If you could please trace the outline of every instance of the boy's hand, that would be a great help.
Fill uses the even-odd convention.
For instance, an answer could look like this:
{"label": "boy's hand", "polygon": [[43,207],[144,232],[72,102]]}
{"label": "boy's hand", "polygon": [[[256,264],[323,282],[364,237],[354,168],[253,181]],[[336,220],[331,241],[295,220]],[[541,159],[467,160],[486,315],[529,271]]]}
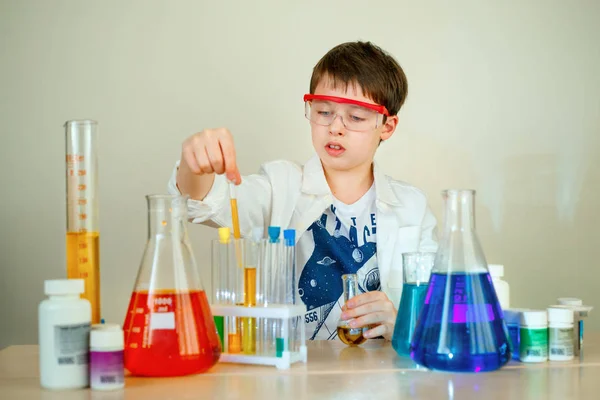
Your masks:
{"label": "boy's hand", "polygon": [[350,299],[342,308],[341,320],[354,319],[348,324],[353,328],[369,326],[372,328],[364,333],[364,337],[371,338],[382,336],[387,340],[391,340],[395,325],[397,312],[393,304],[384,292],[380,291],[371,291],[356,296]]}
{"label": "boy's hand", "polygon": [[182,148],[182,159],[193,174],[200,175],[216,173],[221,174],[226,173],[227,179],[237,184],[241,183],[241,176],[237,167],[236,160],[236,155],[232,135],[226,128],[212,129],[204,130],[191,136],[184,141]]}

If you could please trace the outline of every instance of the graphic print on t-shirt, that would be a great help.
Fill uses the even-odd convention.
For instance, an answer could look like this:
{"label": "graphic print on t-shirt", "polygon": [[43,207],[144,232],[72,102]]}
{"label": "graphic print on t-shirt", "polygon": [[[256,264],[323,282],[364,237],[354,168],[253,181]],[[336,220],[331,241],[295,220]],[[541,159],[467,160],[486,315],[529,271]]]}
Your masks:
{"label": "graphic print on t-shirt", "polygon": [[331,339],[337,337],[336,328],[341,312],[343,289],[341,276],[345,274],[357,274],[359,279],[359,291],[363,292],[381,289],[376,259],[376,229],[374,204],[369,203],[360,206],[361,215],[355,216],[350,211],[359,211],[354,207],[344,205],[345,210],[339,210],[333,205],[325,211],[323,215],[309,227],[305,235],[311,235],[314,248],[304,264],[298,283],[300,297],[307,307],[305,322],[308,338]]}

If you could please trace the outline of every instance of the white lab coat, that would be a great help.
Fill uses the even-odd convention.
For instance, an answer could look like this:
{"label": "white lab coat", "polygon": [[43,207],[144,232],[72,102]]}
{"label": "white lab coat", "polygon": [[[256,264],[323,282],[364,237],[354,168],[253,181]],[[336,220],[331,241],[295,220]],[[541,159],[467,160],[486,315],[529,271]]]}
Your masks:
{"label": "white lab coat", "polygon": [[[242,182],[236,189],[239,207],[240,228],[242,236],[250,236],[253,227],[279,226],[283,229],[296,229],[296,242],[310,225],[321,216],[325,209],[332,204],[333,196],[326,180],[320,159],[315,155],[303,166],[287,161],[274,161],[263,164],[258,174],[243,177]],[[402,253],[416,251],[437,251],[435,233],[436,221],[427,204],[426,196],[417,188],[384,175],[376,162],[374,162],[374,177],[376,193],[377,249],[377,258],[380,275],[381,288],[397,308],[402,290]],[[217,175],[210,191],[203,201],[188,200],[188,215],[190,221],[216,227],[232,225],[228,186],[225,175]],[[168,193],[180,194],[176,184],[177,162],[168,185]]]}

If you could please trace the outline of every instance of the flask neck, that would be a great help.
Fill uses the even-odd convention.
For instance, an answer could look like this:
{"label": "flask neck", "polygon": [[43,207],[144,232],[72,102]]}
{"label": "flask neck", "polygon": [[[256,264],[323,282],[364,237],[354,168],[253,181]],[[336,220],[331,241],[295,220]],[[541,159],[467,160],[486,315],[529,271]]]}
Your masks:
{"label": "flask neck", "polygon": [[445,222],[444,226],[445,232],[462,231],[475,231],[475,219],[474,208],[475,192],[471,190],[449,190],[444,192],[445,206]]}
{"label": "flask neck", "polygon": [[444,231],[435,260],[434,273],[447,273],[464,272],[481,274],[488,272],[487,263],[476,233],[474,212],[475,190],[448,190],[443,192],[445,202]]}
{"label": "flask neck", "polygon": [[157,195],[147,196],[148,208],[148,239],[156,236],[175,235],[185,235],[187,218],[187,196]]}
{"label": "flask neck", "polygon": [[342,276],[343,287],[344,303],[345,303],[350,299],[355,296],[359,294],[358,290],[357,275],[355,274],[347,274]]}

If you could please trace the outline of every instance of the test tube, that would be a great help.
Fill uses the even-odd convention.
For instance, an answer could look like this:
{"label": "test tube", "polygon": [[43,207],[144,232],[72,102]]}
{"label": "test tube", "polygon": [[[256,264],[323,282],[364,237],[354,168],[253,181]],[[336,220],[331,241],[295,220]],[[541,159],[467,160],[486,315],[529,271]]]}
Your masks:
{"label": "test tube", "polygon": [[[263,230],[259,228],[260,230],[254,229],[252,239],[244,241],[244,252],[245,257],[244,270],[244,306],[249,307],[255,307],[257,304],[257,271],[259,270],[261,255],[261,242]],[[257,350],[257,340],[256,336],[257,330],[257,318],[246,317],[242,319],[242,346],[244,354],[255,354]]]}
{"label": "test tube", "polygon": [[[244,269],[238,262],[238,256],[241,251],[241,240],[233,238],[228,247],[229,254],[228,277],[229,282],[228,287],[230,291],[229,305],[244,306]],[[243,348],[242,337],[242,317],[232,317],[228,318],[227,326],[228,328],[228,347],[229,353],[237,353],[241,352]]]}
{"label": "test tube", "polygon": [[[289,286],[288,273],[288,251],[289,249],[284,230],[284,246],[279,246],[278,253],[274,260],[274,284],[275,302],[280,305],[284,305],[288,303],[288,291]],[[281,357],[284,351],[288,350],[289,342],[289,321],[278,319],[275,321],[276,327],[276,356]]]}
{"label": "test tube", "polygon": [[[295,241],[296,237],[296,233],[294,229],[284,230],[284,255],[285,287],[285,304],[292,305],[296,305],[296,284]],[[295,317],[284,322],[288,324],[288,331],[284,338],[288,336],[288,343],[284,343],[284,349],[290,351],[297,351],[297,346],[299,346],[298,330],[300,319],[300,317]]]}
{"label": "test tube", "polygon": [[68,279],[83,279],[85,290],[81,297],[87,299],[91,304],[92,315],[91,323],[96,324],[100,322],[100,292],[99,247],[98,194],[98,185],[97,122],[90,120],[70,120],[65,123],[66,171],[66,223],[67,227],[66,240],[66,266]]}
{"label": "test tube", "polygon": [[[228,304],[230,299],[230,294],[228,288],[229,251],[230,243],[230,229],[226,227],[218,228],[219,239],[213,240],[212,253],[212,291],[213,295],[211,301],[214,304]],[[225,332],[228,332],[223,316],[214,316],[215,324],[225,353],[228,353],[228,341],[225,340]]]}
{"label": "test tube", "polygon": [[[279,238],[281,229],[275,226],[270,226],[268,229],[268,242],[265,244],[264,267],[261,272],[262,305],[267,307],[277,303],[276,292],[276,271],[278,266],[280,242]],[[260,348],[262,353],[267,356],[273,356],[276,352],[277,324],[275,319],[269,318],[265,318],[261,320],[260,337]]]}
{"label": "test tube", "polygon": [[[235,186],[234,182],[229,182],[229,188],[230,202],[232,218],[234,254],[233,262],[230,263],[230,276],[233,280],[231,288],[234,290],[233,295],[234,299],[233,303],[237,306],[243,306],[245,301],[244,298],[244,271],[241,234],[239,223],[238,207]],[[242,351],[243,347],[242,337],[243,327],[243,318],[237,317],[232,317],[233,330],[236,332],[230,332],[230,349],[234,349],[235,352]]]}
{"label": "test tube", "polygon": [[240,245],[239,239],[241,239],[241,233],[239,223],[239,215],[238,210],[237,197],[235,188],[235,184],[233,182],[229,182],[229,186],[230,204],[232,216],[233,237],[237,240],[235,243],[236,256],[239,266],[243,267],[242,261],[243,262]]}

